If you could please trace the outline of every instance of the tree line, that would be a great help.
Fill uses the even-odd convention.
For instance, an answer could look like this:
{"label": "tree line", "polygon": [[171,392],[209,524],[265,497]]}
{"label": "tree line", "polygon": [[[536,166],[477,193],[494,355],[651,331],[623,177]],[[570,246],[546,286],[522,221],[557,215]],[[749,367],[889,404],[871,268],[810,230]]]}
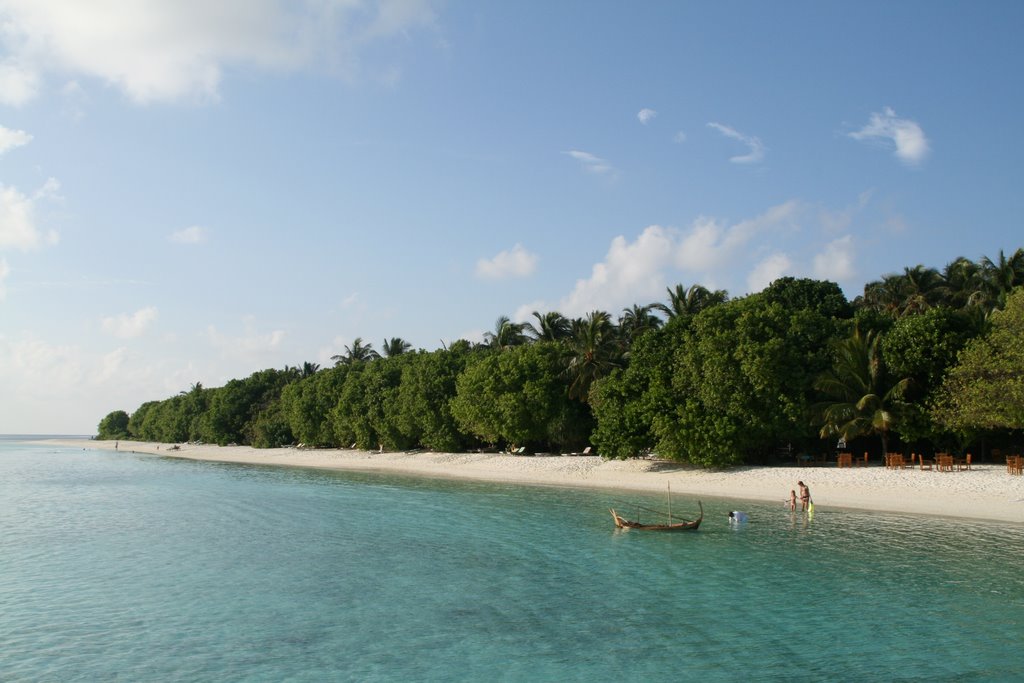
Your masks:
{"label": "tree line", "polygon": [[379,353],[359,337],[325,369],[315,364],[263,370],[213,389],[197,384],[175,396],[142,404],[135,412],[113,411],[99,422],[98,438],[175,442],[196,441],[271,447],[300,443],[309,447],[449,451],[524,447],[532,452],[575,452],[590,444],[605,458],[625,458],[647,453],[709,467],[773,461],[781,452],[814,454],[832,450],[838,439],[876,453],[897,449],[961,450],[982,439],[990,446],[1012,446],[1024,427],[1024,249],[975,262],[960,257],[941,270],[917,265],[871,283],[851,302],[834,282],[785,277],[758,293],[736,298],[698,285],[669,288],[667,302],[631,306],[615,318],[601,310],[573,320],[554,312],[534,312],[531,322],[517,323],[502,316],[480,344],[461,340],[435,351],[414,350],[401,338],[386,339]]}

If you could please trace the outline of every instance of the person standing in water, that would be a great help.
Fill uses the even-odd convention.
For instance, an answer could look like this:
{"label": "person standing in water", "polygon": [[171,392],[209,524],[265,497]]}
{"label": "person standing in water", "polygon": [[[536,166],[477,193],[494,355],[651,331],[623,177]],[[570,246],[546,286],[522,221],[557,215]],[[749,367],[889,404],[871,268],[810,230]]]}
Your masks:
{"label": "person standing in water", "polygon": [[798,481],[798,486],[800,493],[801,511],[808,511],[811,501],[811,495],[808,486],[801,481]]}
{"label": "person standing in water", "polygon": [[785,501],[790,511],[795,511],[797,498],[795,489],[791,491],[790,497]]}

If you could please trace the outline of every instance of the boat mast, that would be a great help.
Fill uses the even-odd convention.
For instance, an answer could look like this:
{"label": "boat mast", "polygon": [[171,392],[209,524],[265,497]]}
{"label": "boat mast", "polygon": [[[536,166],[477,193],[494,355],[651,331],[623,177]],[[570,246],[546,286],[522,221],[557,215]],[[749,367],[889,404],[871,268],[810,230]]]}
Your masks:
{"label": "boat mast", "polygon": [[669,519],[668,522],[670,526],[672,523],[671,500],[671,494],[670,483],[667,482],[668,509],[668,517]]}

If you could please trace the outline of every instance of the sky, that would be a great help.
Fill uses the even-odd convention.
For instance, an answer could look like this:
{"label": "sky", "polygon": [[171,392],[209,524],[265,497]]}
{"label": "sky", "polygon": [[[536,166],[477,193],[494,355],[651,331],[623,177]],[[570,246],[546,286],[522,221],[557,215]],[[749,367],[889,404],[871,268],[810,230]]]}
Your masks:
{"label": "sky", "polygon": [[940,268],[961,255],[975,260],[1024,247],[1021,133],[1024,3],[924,1],[788,2],[395,0],[0,0],[0,433],[93,434],[101,417],[201,385],[215,387],[262,369],[313,362],[325,367],[358,337],[380,349],[385,338],[400,337],[427,351],[461,338],[479,341],[501,315],[520,321],[553,309],[571,317],[667,300],[666,288],[697,283],[742,297],[785,275],[832,280],[852,299],[871,281],[918,264]]}

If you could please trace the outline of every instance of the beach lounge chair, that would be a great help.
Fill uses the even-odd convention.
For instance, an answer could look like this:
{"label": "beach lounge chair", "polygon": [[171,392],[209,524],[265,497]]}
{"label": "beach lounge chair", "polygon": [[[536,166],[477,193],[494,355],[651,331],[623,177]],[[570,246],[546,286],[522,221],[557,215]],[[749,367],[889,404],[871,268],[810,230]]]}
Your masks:
{"label": "beach lounge chair", "polygon": [[933,470],[933,461],[929,459],[927,461],[922,455],[918,457],[920,470]]}

